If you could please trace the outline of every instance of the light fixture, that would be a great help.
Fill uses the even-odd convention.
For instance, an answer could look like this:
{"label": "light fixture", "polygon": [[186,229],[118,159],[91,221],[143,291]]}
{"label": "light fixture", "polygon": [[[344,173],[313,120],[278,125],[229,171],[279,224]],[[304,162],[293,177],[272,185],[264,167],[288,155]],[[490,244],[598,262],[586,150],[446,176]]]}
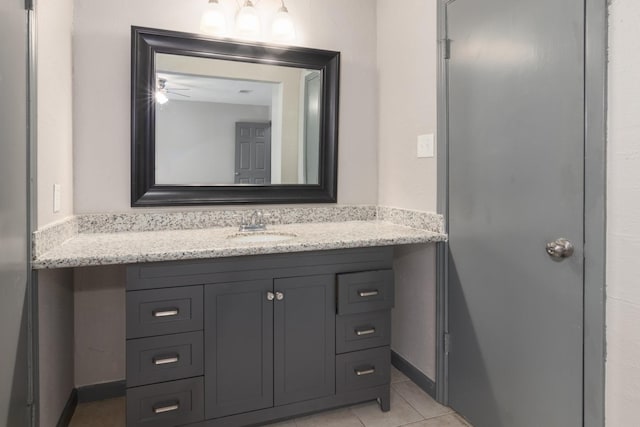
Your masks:
{"label": "light fixture", "polygon": [[245,0],[245,2],[238,12],[236,18],[236,35],[243,38],[258,38],[261,33],[261,23],[259,14],[251,0]]}
{"label": "light fixture", "polygon": [[155,92],[155,98],[157,103],[161,105],[162,105],[166,104],[169,100],[166,93],[167,93],[166,84],[166,79],[159,79],[157,84],[157,88]]}
{"label": "light fixture", "polygon": [[202,16],[200,25],[201,31],[207,34],[219,36],[223,36],[226,35],[228,30],[227,25],[227,19],[224,11],[218,0],[209,0],[208,6]]}
{"label": "light fixture", "polygon": [[272,38],[277,41],[291,41],[295,39],[296,35],[295,28],[292,20],[287,8],[282,0],[281,5],[272,22]]}
{"label": "light fixture", "polygon": [[[221,0],[208,0],[208,5],[201,18],[200,30],[204,33],[216,36],[229,36],[247,39],[259,40],[262,35],[262,21],[271,23],[270,33],[266,36],[277,42],[289,42],[295,40],[296,36],[295,27],[291,16],[283,0],[280,0],[280,6],[272,17],[263,16],[264,8],[258,10],[255,5],[262,0],[226,0],[227,4]],[[233,25],[229,25],[233,21]]]}
{"label": "light fixture", "polygon": [[157,91],[155,95],[156,100],[158,104],[162,105],[166,104],[169,100],[169,99],[166,95],[166,94],[160,91]]}

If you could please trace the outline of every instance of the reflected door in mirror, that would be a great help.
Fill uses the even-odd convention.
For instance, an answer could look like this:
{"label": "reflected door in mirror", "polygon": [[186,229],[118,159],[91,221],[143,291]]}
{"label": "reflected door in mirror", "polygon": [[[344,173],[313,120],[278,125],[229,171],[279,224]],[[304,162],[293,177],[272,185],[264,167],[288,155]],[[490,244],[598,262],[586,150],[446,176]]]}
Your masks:
{"label": "reflected door in mirror", "polygon": [[248,184],[265,185],[271,183],[271,127],[270,123],[254,123],[240,122],[236,124],[236,139],[235,184]]}

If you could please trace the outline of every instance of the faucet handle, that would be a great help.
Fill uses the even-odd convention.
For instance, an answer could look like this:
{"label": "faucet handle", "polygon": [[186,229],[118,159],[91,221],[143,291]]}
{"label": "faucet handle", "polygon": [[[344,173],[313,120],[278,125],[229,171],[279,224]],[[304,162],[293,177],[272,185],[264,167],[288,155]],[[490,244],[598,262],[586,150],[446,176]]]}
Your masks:
{"label": "faucet handle", "polygon": [[264,214],[263,210],[259,209],[251,212],[249,218],[248,222],[245,221],[244,212],[243,215],[243,219],[242,223],[240,227],[240,231],[256,231],[260,230],[261,231],[266,229],[266,225],[264,221],[265,214]]}

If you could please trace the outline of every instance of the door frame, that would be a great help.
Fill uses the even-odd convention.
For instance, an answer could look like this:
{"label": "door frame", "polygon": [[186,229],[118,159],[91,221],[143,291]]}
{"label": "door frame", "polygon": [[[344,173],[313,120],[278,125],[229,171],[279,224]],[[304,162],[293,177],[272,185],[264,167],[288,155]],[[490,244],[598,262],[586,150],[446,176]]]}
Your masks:
{"label": "door frame", "polygon": [[[606,162],[607,76],[608,10],[606,0],[585,0],[585,60],[584,115],[585,119],[584,200],[584,291],[583,316],[583,427],[603,427],[605,417],[605,335],[606,225]],[[437,11],[438,16],[437,29],[438,35],[437,136],[438,212],[445,218],[445,230],[448,234],[449,185],[448,180],[449,151],[448,130],[448,49],[446,19],[446,6],[456,0],[438,0]],[[448,250],[448,243],[438,243],[436,256],[437,292],[436,337],[436,395],[438,402],[448,404]]]}
{"label": "door frame", "polygon": [[28,362],[28,402],[30,422],[30,427],[37,427],[40,423],[39,403],[40,405],[39,357],[38,304],[37,276],[32,267],[33,253],[32,236],[37,227],[37,142],[38,138],[37,129],[37,73],[38,67],[37,52],[38,46],[36,0],[25,0],[25,4],[27,27],[27,105],[27,139],[26,143],[27,157],[27,204],[27,256],[28,262],[27,287],[27,319],[28,350],[27,354]]}

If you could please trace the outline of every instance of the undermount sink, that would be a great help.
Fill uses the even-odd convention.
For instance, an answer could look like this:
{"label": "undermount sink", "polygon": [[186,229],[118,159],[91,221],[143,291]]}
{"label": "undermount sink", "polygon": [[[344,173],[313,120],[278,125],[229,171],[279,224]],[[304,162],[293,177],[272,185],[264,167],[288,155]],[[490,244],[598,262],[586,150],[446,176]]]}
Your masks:
{"label": "undermount sink", "polygon": [[289,240],[298,236],[292,233],[264,232],[244,232],[229,236],[228,239],[238,242],[252,243],[269,242],[276,242]]}

